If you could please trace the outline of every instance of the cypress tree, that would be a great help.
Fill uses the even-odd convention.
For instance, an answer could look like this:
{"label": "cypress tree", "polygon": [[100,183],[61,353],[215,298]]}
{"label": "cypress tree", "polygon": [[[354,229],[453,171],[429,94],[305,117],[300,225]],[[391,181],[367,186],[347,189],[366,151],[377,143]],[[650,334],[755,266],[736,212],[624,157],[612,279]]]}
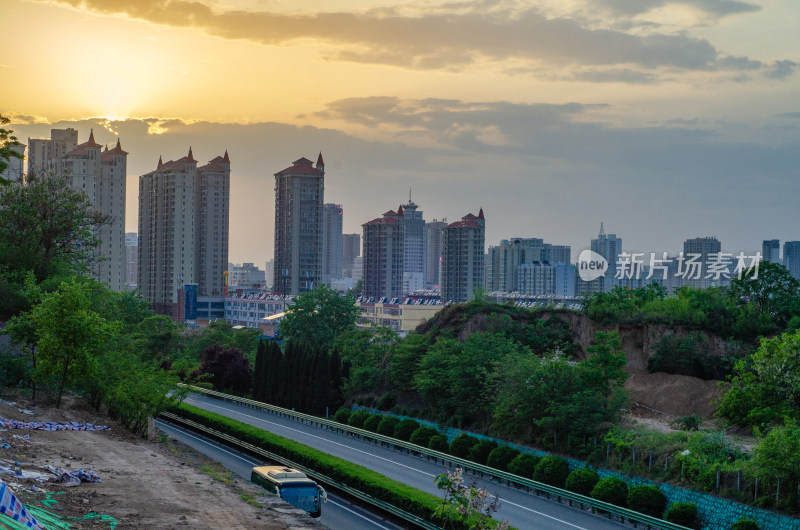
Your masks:
{"label": "cypress tree", "polygon": [[289,375],[289,360],[291,356],[292,346],[287,342],[284,352],[283,350],[278,358],[275,383],[275,402],[278,406],[285,407],[287,406],[288,397],[287,395]]}
{"label": "cypress tree", "polygon": [[331,383],[330,360],[327,350],[320,348],[317,352],[317,364],[315,368],[315,412],[317,415],[324,416],[326,406],[331,406]]}
{"label": "cypress tree", "polygon": [[260,401],[264,401],[264,384],[265,382],[263,378],[264,372],[264,367],[266,360],[266,348],[263,340],[259,340],[254,370],[253,385],[253,399]]}
{"label": "cypress tree", "polygon": [[338,349],[335,347],[331,353],[329,361],[330,365],[329,371],[330,375],[330,380],[329,403],[330,410],[337,410],[344,402],[342,389],[343,381],[343,370],[342,361]]}
{"label": "cypress tree", "polygon": [[279,374],[281,353],[280,348],[275,341],[268,341],[265,348],[265,362],[263,368],[263,386],[264,390],[263,401],[270,404],[276,404],[277,392],[276,387],[280,376]]}

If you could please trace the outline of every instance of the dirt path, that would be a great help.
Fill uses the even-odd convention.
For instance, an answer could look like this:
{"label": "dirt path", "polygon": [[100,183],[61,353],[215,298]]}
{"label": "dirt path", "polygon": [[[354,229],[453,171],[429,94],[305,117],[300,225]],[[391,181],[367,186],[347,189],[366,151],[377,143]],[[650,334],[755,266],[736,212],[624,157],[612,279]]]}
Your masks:
{"label": "dirt path", "polygon": [[[0,433],[0,438],[12,447],[0,449],[0,459],[20,463],[23,476],[47,475],[42,466],[49,465],[73,470],[81,468],[94,471],[102,478],[102,483],[85,483],[69,488],[51,481],[43,483],[31,478],[20,479],[9,474],[0,474],[0,478],[11,486],[25,505],[43,507],[69,522],[69,528],[165,529],[178,528],[233,529],[324,528],[320,523],[252,484],[235,478],[225,469],[189,448],[170,440],[149,441],[132,435],[106,416],[87,409],[72,398],[60,409],[35,406],[23,399],[5,397],[9,401],[17,401],[14,407],[0,401],[0,417],[28,421],[77,421],[110,426],[111,431],[49,431],[12,429]],[[90,512],[111,516],[119,522],[115,524],[99,519],[80,519]],[[35,415],[22,414],[18,408],[33,410]],[[14,436],[30,435],[29,442]],[[58,502],[47,507],[47,497]],[[30,491],[35,485],[41,492]]]}

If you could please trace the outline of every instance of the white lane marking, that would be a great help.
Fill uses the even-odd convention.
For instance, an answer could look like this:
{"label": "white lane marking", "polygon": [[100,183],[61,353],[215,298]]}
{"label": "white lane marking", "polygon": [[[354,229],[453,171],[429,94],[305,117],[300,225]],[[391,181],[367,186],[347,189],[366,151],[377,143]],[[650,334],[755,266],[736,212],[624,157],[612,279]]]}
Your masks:
{"label": "white lane marking", "polygon": [[503,503],[509,504],[528,511],[545,517],[564,524],[580,530],[589,530],[584,528],[547,514],[542,512],[537,511],[504,499],[500,499],[501,507]]}
{"label": "white lane marking", "polygon": [[[221,447],[202,438],[193,435],[179,428],[171,427],[186,436],[197,440],[216,449],[231,455],[249,464],[257,464],[260,462],[252,461],[246,459],[240,455],[229,451]],[[339,503],[329,499],[329,502],[354,515],[384,530],[392,530],[373,521],[363,515],[356,512]],[[156,424],[163,423],[158,421],[157,420]]]}
{"label": "white lane marking", "polygon": [[[206,406],[212,407],[259,421],[270,424],[319,439],[325,442],[335,444],[391,463],[400,466],[404,467],[430,477],[434,477],[434,475],[394,461],[389,459],[377,456],[362,450],[356,449],[344,444],[328,440],[322,437],[306,433],[306,432],[288,427],[253,416],[215,405],[206,402],[194,400],[197,403],[201,403]],[[557,518],[542,512],[520,505],[501,498],[501,502],[507,503],[522,509],[548,518],[580,530],[587,530],[587,529]],[[188,401],[194,398],[190,398],[184,401]]]}
{"label": "white lane marking", "polygon": [[203,402],[199,402],[206,406],[216,408],[233,414],[237,414],[254,420],[299,433],[303,435],[318,439],[328,444],[334,444],[366,455],[378,459],[383,460],[397,466],[403,467],[429,477],[435,477],[435,475],[400,463],[390,459],[378,456],[362,450],[354,448],[348,445],[340,443],[296,429],[289,427],[260,418],[208,403]]}
{"label": "white lane marking", "polygon": [[349,509],[343,505],[331,500],[327,501],[353,514],[354,515],[363,519],[379,528],[386,530],[393,530],[389,528],[381,525],[354,511]]}

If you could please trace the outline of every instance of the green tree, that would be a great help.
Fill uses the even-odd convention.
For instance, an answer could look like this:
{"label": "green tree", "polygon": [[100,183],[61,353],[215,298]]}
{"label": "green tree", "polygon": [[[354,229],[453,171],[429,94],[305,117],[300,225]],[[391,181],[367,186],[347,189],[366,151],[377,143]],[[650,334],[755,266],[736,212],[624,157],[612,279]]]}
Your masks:
{"label": "green tree", "polygon": [[[4,128],[0,128],[0,175],[9,167],[9,163],[12,158],[22,159],[24,156],[12,148],[14,146],[22,145],[13,134],[13,131]],[[0,115],[0,125],[5,125],[11,122],[7,116]],[[0,178],[0,185],[11,183],[6,179]]]}
{"label": "green tree", "polygon": [[[793,316],[800,315],[800,281],[793,277],[782,264],[770,262],[761,262],[757,272],[754,270],[732,281],[730,287],[731,296],[742,306],[749,305],[754,309],[756,315],[769,317],[769,324],[775,329],[782,329]],[[772,329],[761,329],[760,332],[768,332]]]}
{"label": "green tree", "polygon": [[36,373],[40,376],[54,376],[58,378],[58,394],[56,406],[59,407],[64,389],[69,382],[96,372],[98,359],[104,347],[114,336],[118,328],[115,323],[109,322],[91,309],[90,287],[86,283],[79,280],[73,280],[61,285],[57,291],[44,295],[41,302],[32,308],[28,317],[36,329],[36,343],[39,353]]}
{"label": "green tree", "polygon": [[788,420],[785,425],[772,427],[765,435],[759,437],[758,443],[753,450],[752,468],[755,474],[763,478],[779,478],[787,482],[795,482],[800,480],[800,427],[795,420]]}
{"label": "green tree", "polygon": [[[37,364],[36,352],[37,346],[37,328],[31,319],[29,314],[23,312],[10,318],[2,333],[8,335],[14,344],[20,346],[30,359],[33,371],[35,372]],[[33,305],[39,302],[43,294],[39,285],[37,284],[33,273],[29,272],[25,276],[24,289],[19,293],[28,305]],[[36,385],[35,378],[31,377],[30,381],[32,393],[32,399],[36,400]]]}
{"label": "green tree", "polygon": [[800,401],[800,330],[769,339],[762,339],[760,347],[750,359],[737,362],[729,389],[720,401],[717,414],[739,425],[762,426],[781,421],[785,418],[799,419]]}
{"label": "green tree", "polygon": [[279,327],[281,335],[288,340],[303,340],[307,342],[313,347],[329,348],[333,346],[336,337],[342,333],[353,330],[361,311],[351,296],[342,297],[324,284],[296,297]]}
{"label": "green tree", "polygon": [[180,343],[180,329],[173,319],[164,315],[152,315],[142,320],[136,325],[134,334],[136,346],[141,358],[145,360],[161,360],[174,358],[175,353]]}
{"label": "green tree", "polygon": [[72,188],[65,178],[53,176],[33,176],[29,175],[26,184],[14,183],[6,187],[0,197],[0,264],[11,270],[17,269],[32,270],[40,282],[64,264],[69,266],[71,272],[85,272],[96,257],[95,250],[99,242],[94,235],[95,228],[110,221],[109,217],[95,210],[85,193]]}
{"label": "green tree", "polygon": [[623,386],[627,374],[624,370],[625,359],[616,334],[597,333],[594,343],[589,349],[591,357],[577,363],[568,362],[561,353],[540,357],[534,355],[510,356],[499,366],[493,378],[498,381],[493,413],[496,428],[504,433],[531,439],[543,434],[549,434],[555,443],[566,441],[567,436],[588,436],[597,433],[618,417],[621,408],[628,399]]}

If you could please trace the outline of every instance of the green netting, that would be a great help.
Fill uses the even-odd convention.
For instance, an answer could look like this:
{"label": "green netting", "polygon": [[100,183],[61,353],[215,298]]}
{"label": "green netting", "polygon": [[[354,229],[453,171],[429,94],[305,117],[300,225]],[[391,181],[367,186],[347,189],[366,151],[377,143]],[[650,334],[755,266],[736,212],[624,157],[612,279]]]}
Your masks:
{"label": "green netting", "polygon": [[[74,523],[79,521],[96,519],[103,523],[107,523],[110,530],[114,530],[118,524],[118,520],[111,516],[91,512],[81,517],[69,517],[57,514],[43,507],[33,506],[26,503],[26,508],[36,519],[41,524],[48,530],[68,530],[72,528]],[[7,517],[0,515],[0,529],[5,530],[30,530],[29,528]],[[58,502],[54,497],[63,494],[63,492],[46,492],[41,502],[48,507],[51,507]]]}

